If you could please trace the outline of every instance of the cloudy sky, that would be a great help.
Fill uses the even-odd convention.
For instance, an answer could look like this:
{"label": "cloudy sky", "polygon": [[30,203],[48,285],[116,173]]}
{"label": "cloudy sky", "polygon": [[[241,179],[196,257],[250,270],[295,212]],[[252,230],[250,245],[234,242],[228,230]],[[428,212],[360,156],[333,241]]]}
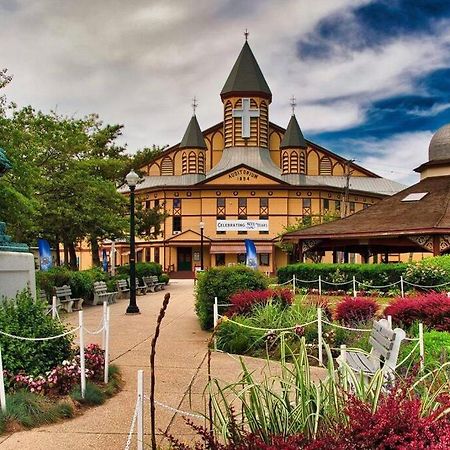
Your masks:
{"label": "cloudy sky", "polygon": [[298,104],[297,115],[305,137],[346,157],[351,157],[380,175],[406,183],[416,182],[412,169],[426,160],[429,140],[436,129],[450,121],[450,0],[197,0],[0,0],[0,67],[6,67],[14,79],[5,91],[7,97],[21,105],[30,104],[39,109],[80,116],[96,111],[105,122],[125,124],[123,139],[131,153],[144,146],[174,144],[181,139],[191,114],[191,98],[195,95],[200,103],[196,114],[203,129],[222,121],[222,106],[219,93],[243,44],[245,27],[250,31],[249,42],[273,93],[270,120],[285,127],[290,115],[289,98],[295,94]]}

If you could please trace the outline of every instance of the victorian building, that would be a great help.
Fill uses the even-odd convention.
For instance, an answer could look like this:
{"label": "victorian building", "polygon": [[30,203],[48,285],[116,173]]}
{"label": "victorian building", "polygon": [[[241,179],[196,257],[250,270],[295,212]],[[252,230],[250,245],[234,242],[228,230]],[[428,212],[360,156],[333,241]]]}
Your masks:
{"label": "victorian building", "polygon": [[[285,227],[298,221],[331,214],[348,215],[368,207],[385,197],[398,192],[403,186],[378,176],[366,169],[304,138],[294,110],[285,128],[270,122],[270,109],[272,94],[249,45],[246,41],[220,93],[220,98],[223,104],[223,121],[202,131],[194,111],[180,142],[164,151],[155,161],[140,170],[146,174],[136,189],[137,198],[147,207],[163,205],[167,213],[161,236],[151,241],[137,241],[137,260],[160,262],[167,271],[189,274],[201,264],[201,242],[203,233],[203,258],[205,267],[209,267],[241,263],[245,261],[244,239],[250,239],[255,242],[260,270],[271,272],[288,263],[288,256],[276,245],[279,235]],[[128,247],[117,245],[117,264],[127,263]],[[121,190],[126,194],[128,187]]]}

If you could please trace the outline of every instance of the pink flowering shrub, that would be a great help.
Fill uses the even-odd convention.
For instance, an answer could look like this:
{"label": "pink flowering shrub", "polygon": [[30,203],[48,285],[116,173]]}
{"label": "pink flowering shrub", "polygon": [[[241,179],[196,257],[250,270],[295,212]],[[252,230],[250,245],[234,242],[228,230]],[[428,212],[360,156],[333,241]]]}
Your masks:
{"label": "pink flowering shrub", "polygon": [[[45,375],[33,376],[20,372],[14,375],[4,371],[5,378],[8,382],[10,391],[16,391],[20,389],[25,389],[35,393],[59,395],[67,395],[75,385],[80,383],[81,371],[79,353],[75,358],[70,361],[66,360],[49,371]],[[99,380],[103,378],[104,362],[104,351],[96,344],[90,344],[85,349],[85,357],[86,379]]]}
{"label": "pink flowering shrub", "polygon": [[270,300],[285,305],[291,305],[294,297],[290,289],[284,288],[286,289],[278,289],[252,290],[254,291],[246,290],[242,291],[235,294],[230,297],[230,302],[232,305],[227,312],[227,315],[231,317],[238,314],[245,314],[250,312],[253,306],[267,304]]}

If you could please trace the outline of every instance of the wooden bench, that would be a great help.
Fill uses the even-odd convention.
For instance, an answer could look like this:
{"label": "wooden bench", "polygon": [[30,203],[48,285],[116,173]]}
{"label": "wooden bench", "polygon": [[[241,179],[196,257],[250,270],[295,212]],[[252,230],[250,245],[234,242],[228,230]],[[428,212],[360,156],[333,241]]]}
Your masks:
{"label": "wooden bench", "polygon": [[122,280],[118,280],[116,281],[116,285],[118,292],[119,299],[120,298],[129,298],[130,294],[130,289],[128,288],[127,281],[123,279]]}
{"label": "wooden bench", "polygon": [[106,283],[103,281],[99,281],[94,283],[94,296],[92,304],[94,305],[101,304],[105,301],[109,304],[116,303],[116,299],[118,295],[118,292],[108,292]]}
{"label": "wooden bench", "polygon": [[69,313],[75,310],[81,310],[84,299],[80,298],[72,298],[72,292],[70,286],[66,285],[60,287],[55,287],[55,293],[60,304],[62,309],[63,309]]}
{"label": "wooden bench", "polygon": [[391,377],[395,370],[397,365],[398,356],[401,342],[406,336],[405,331],[399,328],[392,330],[385,318],[374,322],[369,342],[372,346],[371,352],[368,354],[356,351],[346,351],[345,346],[341,346],[341,354],[337,359],[339,366],[346,365],[355,372],[361,373],[368,378],[372,377],[376,371],[381,369],[382,373],[387,377]]}
{"label": "wooden bench", "polygon": [[149,276],[147,277],[143,277],[143,282],[151,292],[161,291],[159,290],[165,289],[165,283],[160,283],[157,276]]}
{"label": "wooden bench", "polygon": [[[143,284],[140,284],[138,278],[136,277],[135,285],[136,287],[136,294],[138,295],[142,295],[146,294],[148,290],[147,285]],[[130,278],[127,279],[128,283],[128,285],[131,289]]]}

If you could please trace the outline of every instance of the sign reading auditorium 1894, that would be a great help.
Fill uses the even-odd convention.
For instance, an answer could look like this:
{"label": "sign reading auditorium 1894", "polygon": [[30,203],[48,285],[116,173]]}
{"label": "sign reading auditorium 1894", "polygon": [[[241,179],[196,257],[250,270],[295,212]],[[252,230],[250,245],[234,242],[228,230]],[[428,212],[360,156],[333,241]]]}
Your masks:
{"label": "sign reading auditorium 1894", "polygon": [[217,220],[216,225],[216,231],[269,231],[269,220]]}
{"label": "sign reading auditorium 1894", "polygon": [[252,181],[257,179],[259,175],[255,173],[250,170],[243,168],[242,168],[229,173],[228,178],[231,179],[235,179],[235,181]]}

